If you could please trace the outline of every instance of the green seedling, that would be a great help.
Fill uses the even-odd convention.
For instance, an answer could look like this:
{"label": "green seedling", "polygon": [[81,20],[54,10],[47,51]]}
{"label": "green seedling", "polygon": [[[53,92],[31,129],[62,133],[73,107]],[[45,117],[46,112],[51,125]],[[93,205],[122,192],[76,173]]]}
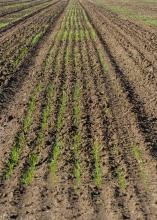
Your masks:
{"label": "green seedling", "polygon": [[104,72],[108,72],[109,68],[107,64],[104,62],[104,58],[103,57],[97,48],[97,54],[102,67]]}
{"label": "green seedling", "polygon": [[67,38],[67,31],[64,31],[63,38],[63,40],[66,40]]}
{"label": "green seedling", "polygon": [[89,34],[88,30],[85,30],[85,36],[88,41],[90,37]]}
{"label": "green seedling", "polygon": [[[47,85],[46,96],[46,101],[45,105],[43,109],[41,122],[40,126],[40,130],[38,131],[37,136],[35,148],[36,151],[40,151],[41,146],[44,144],[45,130],[47,126],[47,123],[49,115],[51,111],[51,101],[53,94],[53,84],[51,83],[49,83],[48,87]],[[27,168],[22,178],[22,182],[24,185],[28,185],[32,180],[34,174],[36,163],[37,163],[39,159],[39,155],[37,153],[33,152],[28,160],[28,163]]]}
{"label": "green seedling", "polygon": [[94,41],[96,38],[96,34],[94,29],[92,27],[90,31],[91,31],[91,36]]}
{"label": "green seedling", "polygon": [[83,40],[84,38],[84,33],[83,29],[80,29],[80,40]]}
{"label": "green seedling", "polygon": [[71,30],[69,33],[69,39],[71,42],[73,34]]}
{"label": "green seedling", "polygon": [[134,144],[132,144],[131,147],[131,151],[133,156],[136,160],[139,166],[139,168],[140,176],[144,183],[144,186],[147,190],[147,183],[148,179],[147,181],[147,176],[144,170],[144,163],[142,159],[141,153],[138,147],[139,146],[137,146]]}
{"label": "green seedling", "polygon": [[77,59],[77,56],[78,50],[76,46],[74,49],[74,62],[75,68],[78,64]]}
{"label": "green seedling", "polygon": [[42,35],[42,32],[41,32],[37,34],[32,38],[32,40],[31,45],[34,46],[36,45]]}
{"label": "green seedling", "polygon": [[7,166],[5,167],[7,167],[4,177],[5,175],[5,179],[9,178],[9,177],[13,170],[15,166],[16,165],[19,158],[18,148],[17,150],[16,146],[14,146],[11,151],[9,160],[7,162]]}
{"label": "green seedling", "polygon": [[0,29],[5,27],[10,23],[7,22],[5,23],[0,23]]}
{"label": "green seedling", "polygon": [[92,151],[94,163],[94,170],[93,175],[94,181],[97,187],[100,188],[102,183],[101,171],[100,166],[99,150],[100,148],[99,143],[95,141],[95,143],[93,145]]}
{"label": "green seedling", "polygon": [[[80,149],[79,151],[81,140],[80,142],[81,137],[80,139],[79,127],[78,129],[80,118],[80,109],[79,102],[80,94],[80,90],[78,82],[77,81],[74,87],[73,98],[73,123],[77,129],[73,134],[72,137],[72,150],[74,157],[74,172],[75,182],[77,186],[78,186],[81,180],[81,175],[80,158]],[[77,54],[79,51],[77,47],[75,47],[74,50],[74,54],[75,68],[77,65]]]}
{"label": "green seedling", "polygon": [[14,63],[15,68],[23,59],[27,53],[28,52],[28,48],[26,47],[24,48],[23,48],[21,52],[19,54]]}
{"label": "green seedling", "polygon": [[23,175],[21,181],[23,185],[27,185],[31,183],[30,182],[32,181],[33,176],[36,166],[36,165],[38,161],[38,155],[36,153],[32,153],[29,158],[28,163],[28,168],[24,174]]}
{"label": "green seedling", "polygon": [[126,182],[125,177],[123,171],[121,167],[118,167],[115,172],[116,172],[118,184],[120,189],[123,191],[126,189]]}
{"label": "green seedling", "polygon": [[75,85],[75,86],[73,98],[74,100],[74,105],[73,109],[74,119],[74,123],[77,128],[79,122],[80,116],[80,108],[78,104],[78,101],[80,96],[80,92],[78,84]]}
{"label": "green seedling", "polygon": [[78,132],[74,135],[73,140],[72,148],[74,155],[75,159],[74,166],[74,175],[76,182],[77,186],[80,182],[81,178],[81,176],[80,159],[79,161],[80,155],[79,151],[80,143],[80,134]]}
{"label": "green seedling", "polygon": [[58,115],[57,122],[56,126],[58,131],[61,129],[62,125],[63,115],[65,111],[65,107],[67,102],[67,96],[65,91],[63,89],[63,92],[60,102],[61,103]]}
{"label": "green seedling", "polygon": [[[119,187],[122,192],[126,189],[126,181],[123,170],[119,164],[118,166],[115,170],[115,172],[118,184]],[[113,151],[111,151],[113,156],[116,158],[119,156],[119,152],[118,147],[115,143],[111,149]]]}
{"label": "green seedling", "polygon": [[32,122],[33,117],[33,113],[35,110],[36,101],[38,96],[41,89],[41,85],[39,82],[35,87],[29,101],[28,105],[28,109],[26,114],[23,120],[23,132],[26,134],[28,131]]}
{"label": "green seedling", "polygon": [[57,163],[60,153],[60,149],[62,148],[63,144],[61,141],[62,140],[57,139],[56,142],[53,147],[53,159],[51,161],[49,166],[50,170],[50,174],[52,178],[55,178],[57,167]]}
{"label": "green seedling", "polygon": [[5,6],[5,8],[13,8],[16,7],[14,8],[20,7],[22,7],[28,4],[26,3],[13,3],[15,4]]}
{"label": "green seedling", "polygon": [[143,162],[139,148],[135,145],[133,144],[132,143],[131,150],[134,157],[140,166],[141,164],[142,166]]}
{"label": "green seedling", "polygon": [[76,42],[79,41],[79,34],[78,30],[76,30],[75,35],[75,40]]}
{"label": "green seedling", "polygon": [[31,122],[32,124],[33,113],[35,110],[36,99],[37,99],[39,93],[41,88],[41,84],[40,83],[36,85],[30,98],[27,111],[25,116],[23,120],[22,130],[18,136],[17,136],[16,140],[16,144],[12,147],[11,151],[10,156],[6,164],[6,169],[4,173],[4,177],[7,178],[10,176],[14,168],[17,164],[20,156],[20,153],[23,148],[25,144],[26,139],[26,135],[28,132],[30,128]]}
{"label": "green seedling", "polygon": [[23,147],[25,143],[25,137],[23,133],[20,133],[18,137],[17,138],[17,144],[13,146],[12,150],[11,148],[10,156],[6,164],[6,170],[4,174],[5,179],[9,178],[14,168],[17,164],[19,159],[20,153],[20,151]]}

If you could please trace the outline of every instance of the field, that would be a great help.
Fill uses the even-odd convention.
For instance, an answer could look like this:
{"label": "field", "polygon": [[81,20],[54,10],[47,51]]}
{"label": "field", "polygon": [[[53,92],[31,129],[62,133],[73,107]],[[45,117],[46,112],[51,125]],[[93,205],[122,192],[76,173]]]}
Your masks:
{"label": "field", "polygon": [[0,220],[16,219],[21,220],[62,220],[66,219],[93,220],[119,220],[123,219],[140,220],[157,220],[157,76],[157,0],[151,0],[34,0],[10,0],[0,2],[0,212]]}

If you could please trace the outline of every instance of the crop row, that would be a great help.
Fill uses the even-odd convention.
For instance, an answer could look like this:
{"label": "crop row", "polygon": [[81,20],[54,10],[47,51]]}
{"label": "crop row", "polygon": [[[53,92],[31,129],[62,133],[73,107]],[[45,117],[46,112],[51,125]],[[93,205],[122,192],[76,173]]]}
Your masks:
{"label": "crop row", "polygon": [[[103,74],[106,75],[107,72],[108,74],[109,68],[105,61],[106,59],[106,58],[103,54],[102,48],[100,51],[98,46],[99,38],[96,33],[93,26],[89,23],[89,20],[83,8],[82,14],[83,16],[82,18],[83,20],[86,24],[86,28],[88,29],[89,35],[94,47],[95,53],[100,64],[102,69]],[[129,150],[130,152],[130,156],[134,159],[138,170],[138,174],[141,180],[144,185],[144,188],[147,189],[148,183],[147,179],[147,175],[145,171],[144,164],[144,163],[142,159],[141,153],[138,146],[137,145],[133,143],[133,145],[132,143]],[[113,158],[115,163],[114,172],[114,176],[116,177],[120,190],[124,191],[125,190],[127,186],[127,182],[125,176],[125,171],[123,167],[117,160],[118,156],[119,158],[118,154],[114,155],[113,153]],[[118,149],[116,145],[114,145],[114,148],[117,148],[117,153],[118,151]],[[89,37],[88,40],[89,42]]]}
{"label": "crop row", "polygon": [[[11,151],[10,156],[6,165],[6,169],[4,173],[5,178],[8,178],[12,172],[15,166],[16,166],[19,159],[21,150],[24,148],[25,142],[27,138],[28,132],[29,134],[30,127],[33,121],[33,117],[35,112],[36,104],[37,99],[44,88],[44,84],[40,81],[39,81],[33,90],[32,95],[30,96],[28,105],[26,113],[23,119],[21,130],[17,136],[17,137]],[[43,70],[42,77],[47,73],[51,66],[56,55],[58,46],[60,46],[57,44],[53,46],[55,47],[51,47],[49,51],[48,55],[44,63],[43,64]],[[43,109],[43,120],[41,123],[45,125],[46,121],[45,123],[46,116],[47,118],[48,111],[51,105],[50,104],[50,103],[48,98],[47,102],[48,107],[45,107],[44,111]],[[52,85],[49,85],[48,88],[47,93],[46,93],[48,97],[49,98],[49,97],[51,93],[50,92]],[[55,37],[54,35],[54,40],[57,39],[58,33],[56,33]]]}
{"label": "crop row", "polygon": [[[85,87],[87,98],[91,136],[89,149],[88,149],[92,171],[92,177],[97,188],[101,188],[103,181],[103,176],[101,156],[103,147],[106,142],[105,138],[105,130],[108,125],[104,125],[109,110],[107,101],[103,110],[99,100],[103,101],[105,95],[101,95],[103,89],[99,85],[98,78],[96,74],[94,65],[98,66],[101,74],[105,75],[110,70],[105,61],[105,57],[102,51],[96,46],[99,39],[95,30],[91,24],[84,10],[78,2],[70,1],[69,5],[60,25],[60,30],[55,34],[53,45],[44,64],[44,71],[50,73],[49,82],[46,86],[40,83],[35,87],[31,96],[27,111],[23,121],[21,130],[15,143],[11,151],[9,159],[6,166],[5,175],[8,178],[17,164],[20,158],[20,151],[24,148],[31,124],[33,123],[33,114],[35,114],[36,101],[41,93],[41,87],[44,92],[45,101],[41,111],[41,119],[39,123],[38,129],[35,134],[35,144],[31,146],[30,153],[26,159],[26,168],[21,176],[21,183],[27,185],[31,182],[35,173],[37,165],[41,159],[41,152],[45,145],[46,131],[51,130],[55,131],[50,151],[51,152],[50,159],[47,164],[52,180],[56,179],[59,160],[60,159],[65,146],[63,135],[65,113],[67,110],[68,100],[70,100],[68,96],[68,74],[70,74],[70,69],[74,68],[75,76],[72,83],[72,126],[74,129],[70,135],[71,143],[70,149],[73,159],[73,175],[76,185],[79,185],[81,181],[81,128],[80,130],[81,119],[80,96],[81,98],[80,83],[85,83]],[[126,190],[127,184],[125,177],[125,171],[119,160],[117,159],[119,155],[118,146],[114,145],[112,149],[108,149],[110,155],[113,159],[113,174],[121,191]],[[132,145],[130,152],[139,167],[140,175],[144,178],[144,168],[140,153],[136,145]],[[43,32],[38,32],[31,40],[32,47],[37,43]],[[85,82],[80,82],[77,71],[81,62],[81,71],[83,71]],[[48,124],[52,119],[54,122],[53,126]],[[97,64],[93,62],[94,58],[98,61]],[[93,60],[90,56],[93,51]],[[56,114],[54,119],[52,116]]]}

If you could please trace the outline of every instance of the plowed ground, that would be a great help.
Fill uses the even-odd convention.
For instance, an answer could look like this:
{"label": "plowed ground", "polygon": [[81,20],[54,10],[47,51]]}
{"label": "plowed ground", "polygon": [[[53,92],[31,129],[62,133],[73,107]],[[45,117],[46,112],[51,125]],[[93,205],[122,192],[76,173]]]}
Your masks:
{"label": "plowed ground", "polygon": [[[0,219],[47,220],[77,219],[84,220],[98,219],[105,220],[115,220],[126,219],[139,220],[148,219],[153,220],[157,219],[157,114],[156,106],[157,102],[157,81],[156,77],[157,65],[156,41],[157,37],[156,29],[147,28],[117,17],[107,10],[102,10],[94,3],[82,0],[81,1],[72,0],[68,1],[57,1],[42,11],[17,23],[14,27],[1,34],[0,41],[1,56],[3,60],[0,64],[1,71],[0,110],[0,206]],[[39,38],[29,38],[29,33],[39,34],[40,21],[42,33]],[[24,46],[25,53],[21,54]],[[31,29],[36,25],[36,29]],[[42,29],[46,25],[47,29]],[[16,40],[12,40],[13,35]]]}

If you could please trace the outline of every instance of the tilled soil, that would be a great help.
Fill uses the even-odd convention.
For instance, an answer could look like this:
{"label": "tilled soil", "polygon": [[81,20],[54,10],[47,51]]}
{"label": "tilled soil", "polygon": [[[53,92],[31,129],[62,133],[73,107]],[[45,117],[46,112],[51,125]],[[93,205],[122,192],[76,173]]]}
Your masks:
{"label": "tilled soil", "polygon": [[8,6],[10,5],[0,5],[2,6],[0,10],[0,18],[4,17],[4,16],[13,14],[19,12],[23,11],[24,10],[28,9],[34,6],[38,6],[43,3],[48,2],[50,1],[48,0],[41,1],[42,0],[38,1],[32,2],[31,1],[27,3],[27,2],[19,4],[21,3],[19,3],[17,8],[17,5],[15,1],[15,4]]}
{"label": "tilled soil", "polygon": [[[1,90],[0,117],[0,153],[1,157],[0,166],[0,220],[13,219],[35,220],[66,219],[95,220],[128,219],[139,220],[148,219],[153,220],[157,219],[157,190],[156,186],[157,180],[157,116],[156,105],[157,101],[156,90],[156,72],[157,68],[156,57],[156,31],[135,25],[127,20],[117,19],[112,12],[97,7],[93,2],[70,0],[67,5],[65,1],[57,3],[47,9],[47,17],[52,11],[56,11],[56,16],[53,20],[49,20],[49,28],[41,38],[34,48],[14,71],[8,72],[8,82],[3,85]],[[17,42],[13,43],[11,39],[20,25],[31,30],[32,20],[28,18],[25,23],[19,24],[5,34],[10,39],[7,53],[11,54],[12,47],[16,47]],[[4,43],[3,48],[7,45],[4,34],[1,38]],[[18,37],[26,36],[25,31]]]}

